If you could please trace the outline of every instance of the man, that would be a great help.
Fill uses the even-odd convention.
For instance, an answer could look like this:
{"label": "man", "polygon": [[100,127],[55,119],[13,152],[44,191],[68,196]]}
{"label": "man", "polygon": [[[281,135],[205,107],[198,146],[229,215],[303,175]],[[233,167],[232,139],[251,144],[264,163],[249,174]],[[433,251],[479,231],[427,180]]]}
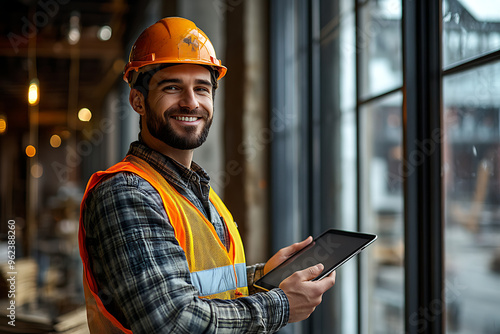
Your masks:
{"label": "man", "polygon": [[290,276],[277,289],[248,295],[252,282],[310,242],[311,238],[282,249],[265,264],[246,267],[242,242],[230,213],[209,185],[209,177],[201,167],[192,161],[193,151],[205,141],[213,118],[213,101],[218,80],[226,74],[226,68],[221,65],[207,36],[190,21],[182,18],[165,18],[145,30],[133,46],[124,77],[131,87],[129,102],[141,118],[139,141],[132,143],[126,159],[107,170],[93,175],[82,200],[79,237],[80,251],[84,267],[84,281],[89,327],[92,333],[242,333],[275,332],[288,323],[306,319],[321,301],[322,294],[335,284],[335,273],[319,282],[309,281],[322,271],[322,265],[314,266]]}

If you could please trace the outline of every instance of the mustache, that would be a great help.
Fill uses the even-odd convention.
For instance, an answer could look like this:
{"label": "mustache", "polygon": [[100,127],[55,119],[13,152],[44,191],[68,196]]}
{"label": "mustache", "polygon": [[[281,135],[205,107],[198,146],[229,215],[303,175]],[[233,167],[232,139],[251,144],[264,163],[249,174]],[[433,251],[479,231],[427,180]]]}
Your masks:
{"label": "mustache", "polygon": [[208,120],[209,114],[205,109],[200,108],[193,109],[176,107],[171,107],[164,112],[164,116],[168,118],[169,116],[181,114],[183,115],[192,116],[202,117]]}

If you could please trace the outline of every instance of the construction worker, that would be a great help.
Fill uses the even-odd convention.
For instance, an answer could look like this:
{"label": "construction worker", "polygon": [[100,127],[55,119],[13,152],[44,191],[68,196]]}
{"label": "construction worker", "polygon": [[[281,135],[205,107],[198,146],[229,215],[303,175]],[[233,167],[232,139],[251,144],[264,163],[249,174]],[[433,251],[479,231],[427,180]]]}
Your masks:
{"label": "construction worker", "polygon": [[193,161],[193,150],[205,142],[213,117],[213,104],[217,82],[226,74],[226,69],[217,58],[213,47],[207,36],[190,21],[182,18],[164,18],[145,30],[138,38],[131,51],[129,61],[125,68],[124,77],[131,87],[129,102],[141,119],[139,140],[132,143],[126,158],[107,170],[95,173],[90,179],[82,201],[79,236],[80,252],[84,267],[84,286],[89,327],[92,333],[268,333],[277,331],[288,323],[306,319],[321,301],[323,293],[335,284],[335,273],[320,281],[311,282],[323,269],[321,264],[296,273],[283,281],[280,287],[266,292],[253,293],[250,288],[255,280],[310,242],[311,238],[282,249],[265,264],[246,266],[243,245],[231,214],[209,185],[209,175]]}

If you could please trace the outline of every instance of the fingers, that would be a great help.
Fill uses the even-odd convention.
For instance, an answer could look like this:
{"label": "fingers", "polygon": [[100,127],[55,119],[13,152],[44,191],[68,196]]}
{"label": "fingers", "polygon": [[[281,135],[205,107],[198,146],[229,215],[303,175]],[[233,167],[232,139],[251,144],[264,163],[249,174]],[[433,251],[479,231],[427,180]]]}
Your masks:
{"label": "fingers", "polygon": [[320,280],[315,282],[319,288],[323,291],[323,294],[325,292],[334,286],[336,278],[336,272],[334,271],[326,277]]}
{"label": "fingers", "polygon": [[[324,265],[320,263],[314,266],[309,267],[296,273],[300,276],[299,281],[310,281],[320,275],[324,268]],[[336,277],[336,272],[334,271],[326,277],[320,280],[309,283],[315,284],[318,289],[323,293],[329,289],[334,286]]]}
{"label": "fingers", "polygon": [[290,256],[299,250],[303,248],[312,242],[312,240],[313,240],[311,236],[307,237],[307,238],[300,242],[295,243],[287,247],[283,248],[284,254],[287,258],[288,257]]}
{"label": "fingers", "polygon": [[296,243],[297,244],[303,246],[301,247],[300,247],[301,249],[304,245],[305,246],[311,242],[312,242],[312,236],[308,236],[307,238],[300,242]]}
{"label": "fingers", "polygon": [[321,273],[324,268],[323,264],[318,264],[307,268],[296,273],[301,276],[301,280],[305,281],[309,281],[315,278]]}
{"label": "fingers", "polygon": [[264,268],[264,274],[267,274],[271,270],[281,263],[289,258],[295,253],[306,246],[311,243],[313,239],[310,235],[309,237],[300,242],[291,245],[280,249],[275,255],[268,260]]}
{"label": "fingers", "polygon": [[335,271],[320,281],[310,281],[319,275],[324,270],[324,266],[322,264],[318,264],[295,273],[283,281],[280,286],[289,300],[290,310],[289,322],[295,322],[303,320],[309,317],[310,315],[321,302],[323,294],[335,284]]}
{"label": "fingers", "polygon": [[303,248],[312,242],[313,240],[312,236],[308,236],[307,238],[300,242],[294,244],[295,247],[296,245],[297,250]]}

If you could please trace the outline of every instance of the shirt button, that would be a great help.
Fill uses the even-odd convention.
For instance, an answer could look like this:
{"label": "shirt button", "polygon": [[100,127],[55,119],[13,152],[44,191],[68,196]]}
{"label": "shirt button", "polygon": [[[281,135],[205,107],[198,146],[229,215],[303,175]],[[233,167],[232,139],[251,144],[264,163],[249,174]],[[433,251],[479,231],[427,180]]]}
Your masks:
{"label": "shirt button", "polygon": [[196,182],[197,180],[196,174],[195,176],[194,174],[191,178],[192,181]]}

